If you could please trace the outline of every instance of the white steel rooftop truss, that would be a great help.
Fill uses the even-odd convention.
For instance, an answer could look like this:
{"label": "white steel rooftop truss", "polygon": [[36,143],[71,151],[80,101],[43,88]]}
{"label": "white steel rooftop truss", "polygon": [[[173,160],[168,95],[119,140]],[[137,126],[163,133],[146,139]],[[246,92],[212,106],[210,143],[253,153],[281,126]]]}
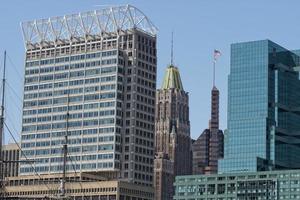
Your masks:
{"label": "white steel rooftop truss", "polygon": [[114,33],[118,35],[121,31],[132,29],[137,29],[155,36],[158,30],[145,14],[134,6],[128,5],[123,6],[111,7],[99,10],[84,12],[83,13],[67,15],[59,17],[52,17],[48,19],[43,19],[31,21],[23,22],[21,24],[23,35],[25,42],[25,47],[28,49],[38,46],[42,47],[51,44],[55,45],[61,43],[80,40],[84,40],[90,37],[102,36],[104,34]]}

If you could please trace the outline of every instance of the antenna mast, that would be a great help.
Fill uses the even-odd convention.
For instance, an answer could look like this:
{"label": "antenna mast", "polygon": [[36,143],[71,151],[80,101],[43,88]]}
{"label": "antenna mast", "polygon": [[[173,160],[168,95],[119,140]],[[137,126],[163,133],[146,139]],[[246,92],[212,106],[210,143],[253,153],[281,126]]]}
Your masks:
{"label": "antenna mast", "polygon": [[[4,51],[4,63],[2,83],[2,93],[1,108],[0,125],[0,155],[2,155],[2,147],[4,135],[4,107],[5,91],[5,87],[6,63],[6,51]],[[3,178],[4,180],[3,166],[2,157],[0,160],[0,187],[2,190],[3,186]]]}
{"label": "antenna mast", "polygon": [[174,62],[173,64],[174,60],[173,49],[173,32],[172,30],[172,34],[171,45],[171,66],[173,66]]}

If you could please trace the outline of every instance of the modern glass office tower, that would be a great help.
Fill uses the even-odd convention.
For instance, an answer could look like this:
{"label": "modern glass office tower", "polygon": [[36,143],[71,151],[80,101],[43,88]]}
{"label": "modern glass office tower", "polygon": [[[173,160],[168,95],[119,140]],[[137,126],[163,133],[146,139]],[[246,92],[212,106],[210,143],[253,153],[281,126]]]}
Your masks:
{"label": "modern glass office tower", "polygon": [[[146,16],[135,7],[127,5],[82,13],[26,22],[22,23],[22,27],[26,44],[23,119],[21,139],[22,148],[27,158],[37,160],[34,164],[35,170],[28,164],[22,163],[20,169],[21,175],[31,175],[37,172],[43,174],[62,172],[62,145],[67,131],[68,137],[68,151],[67,172],[96,172],[101,176],[120,179],[143,185],[152,185],[153,176],[155,96],[156,90],[156,28]],[[21,156],[23,161],[25,156]]]}
{"label": "modern glass office tower", "polygon": [[225,173],[241,171],[247,171],[251,172],[268,170],[287,169],[296,169],[300,167],[300,85],[298,68],[300,57],[294,52],[286,49],[268,40],[231,44],[231,65],[228,86],[228,133],[226,134],[224,159],[219,162],[219,173]]}

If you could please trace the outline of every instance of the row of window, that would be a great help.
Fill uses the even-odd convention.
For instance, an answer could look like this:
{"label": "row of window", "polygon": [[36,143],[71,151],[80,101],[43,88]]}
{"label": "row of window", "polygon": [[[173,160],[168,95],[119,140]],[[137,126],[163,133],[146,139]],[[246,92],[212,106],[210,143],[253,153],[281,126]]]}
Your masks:
{"label": "row of window", "polygon": [[64,97],[49,99],[38,100],[24,101],[23,107],[25,108],[29,107],[40,106],[57,105],[62,104],[66,104],[67,102],[71,103],[76,102],[86,101],[101,100],[115,98],[115,92],[105,92],[107,93],[95,94],[89,94],[82,96],[78,96]]}
{"label": "row of window", "polygon": [[67,81],[63,82],[54,83],[36,84],[38,85],[25,86],[24,89],[25,93],[27,91],[40,90],[56,88],[63,87],[79,85],[88,84],[102,83],[114,81],[116,80],[116,76],[114,75],[112,76],[101,77],[96,78],[84,79]]}
{"label": "row of window", "polygon": [[[68,144],[72,144],[71,145],[75,144],[79,144],[84,143],[82,144],[91,143],[101,142],[99,143],[106,142],[110,142],[114,141],[114,136],[100,136],[102,137],[98,137],[80,138],[68,139]],[[51,141],[46,141],[28,142],[23,142],[21,146],[23,148],[42,147],[53,146],[60,145],[64,144],[64,140],[60,140],[62,139],[58,140],[53,140],[50,142]]]}
{"label": "row of window", "polygon": [[114,51],[107,51],[94,53],[78,55],[64,57],[58,58],[47,59],[39,61],[34,61],[28,62],[26,63],[26,67],[30,67],[35,66],[45,65],[57,63],[67,62],[80,60],[97,58],[102,57],[114,56],[117,55],[117,50],[112,50]]}
{"label": "row of window", "polygon": [[[98,133],[100,134],[115,133],[115,129],[114,127],[104,127],[106,128],[92,129],[78,130],[68,131],[68,136],[72,136],[89,135],[93,135]],[[22,137],[21,137],[24,142],[24,140],[43,139],[47,139],[51,137],[53,138],[56,137],[61,137],[65,136],[66,132],[64,131],[60,131],[62,132],[56,132],[48,133],[50,132],[45,133],[29,134],[28,135],[22,134]],[[118,132],[120,132],[118,127],[116,130]]]}
{"label": "row of window", "polygon": [[[73,161],[79,162],[80,160],[84,161],[93,160],[101,160],[113,159],[113,155],[115,154],[109,153],[105,154],[95,154],[91,155],[91,154],[79,156],[71,156],[67,158],[68,160],[66,161],[75,162]],[[54,163],[59,163],[63,162],[64,157],[54,157],[50,158],[41,158],[35,159],[36,162],[34,163],[38,164],[49,163],[49,162]],[[117,158],[117,155],[116,156]]]}
{"label": "row of window", "polygon": [[[83,146],[82,147],[80,146],[68,147],[68,152],[71,153],[80,153],[80,152],[84,153],[102,151],[110,151],[114,150],[114,145],[112,144],[104,144],[102,145]],[[38,156],[54,155],[57,154],[62,155],[63,151],[63,149],[61,148],[53,148],[51,149],[46,149],[28,150],[24,150],[23,153],[24,153],[23,155],[27,157]]]}
{"label": "row of window", "polygon": [[[71,128],[75,127],[79,127],[83,126],[86,127],[91,126],[106,125],[110,125],[114,124],[115,120],[114,118],[106,118],[102,119],[96,119],[80,121],[69,122],[67,126]],[[66,128],[66,122],[61,122],[59,123],[45,124],[31,125],[27,125],[22,127],[22,132],[28,132],[45,130],[56,129],[62,129]]]}
{"label": "row of window", "polygon": [[84,109],[85,110],[101,108],[107,108],[114,107],[115,105],[115,101],[107,101],[109,102],[92,103],[88,104],[84,104],[68,106],[55,107],[45,108],[36,109],[26,110],[23,111],[23,116],[41,114],[46,114],[60,112],[73,111],[77,110],[76,111]]}
{"label": "row of window", "polygon": [[[148,54],[143,53],[139,52],[138,54],[138,58],[144,61],[154,64],[156,64],[156,57],[153,57]],[[154,51],[156,51],[155,49]]]}
{"label": "row of window", "polygon": [[42,98],[46,98],[54,96],[58,96],[70,94],[74,95],[75,94],[82,94],[83,92],[85,93],[103,91],[109,90],[113,90],[117,87],[116,86],[115,84],[107,84],[109,85],[94,86],[83,88],[78,88],[62,90],[42,92],[36,93],[32,93],[26,94],[24,95],[24,99],[29,99]]}
{"label": "row of window", "polygon": [[[69,114],[69,119],[79,119],[83,117],[84,118],[92,118],[97,117],[110,116],[115,115],[115,110],[103,110],[99,111],[79,113],[73,113]],[[23,124],[34,123],[39,122],[43,122],[56,121],[66,120],[67,116],[66,114],[60,114],[62,115],[44,116],[43,116],[35,118],[36,117],[24,118],[23,120]]]}
{"label": "row of window", "polygon": [[[99,145],[81,146],[69,146],[68,148],[68,152],[71,153],[76,153],[83,152],[81,153],[90,152],[105,151],[109,151],[114,150],[114,144],[102,144],[104,145]],[[63,153],[63,149],[61,148],[53,148],[49,149],[44,149],[28,150],[24,150],[23,152],[25,156],[30,156],[30,157],[34,156],[49,155],[61,154]]]}
{"label": "row of window", "polygon": [[[56,165],[52,166],[37,166],[33,169],[32,167],[21,167],[20,170],[21,173],[27,173],[46,172],[50,170],[51,171],[62,171],[62,165]],[[111,168],[113,167],[113,163],[111,162],[100,162],[102,163],[98,163],[98,168],[96,163],[91,163],[81,164],[81,169],[87,169],[106,168]],[[77,171],[78,170],[80,169],[80,165],[78,164],[73,164],[75,165],[69,164],[67,164],[66,169],[67,167],[67,171],[74,171],[74,169],[75,167]]]}
{"label": "row of window", "polygon": [[83,161],[92,160],[97,160],[97,156],[99,160],[113,159],[113,154],[99,154],[97,155],[84,155],[81,157]]}
{"label": "row of window", "polygon": [[76,71],[71,72],[67,72],[56,74],[43,75],[39,76],[34,76],[26,77],[25,80],[25,84],[29,84],[40,82],[42,82],[54,80],[60,80],[70,78],[75,78],[92,76],[100,74],[103,75],[110,73],[116,72],[117,68],[116,66],[111,66],[113,67],[107,67],[92,69]]}

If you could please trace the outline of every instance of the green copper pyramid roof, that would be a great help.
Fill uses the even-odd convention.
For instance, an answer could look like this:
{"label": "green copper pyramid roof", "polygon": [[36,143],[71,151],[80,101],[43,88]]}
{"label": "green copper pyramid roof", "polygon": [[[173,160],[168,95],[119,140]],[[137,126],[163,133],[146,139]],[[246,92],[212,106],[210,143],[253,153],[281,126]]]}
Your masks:
{"label": "green copper pyramid roof", "polygon": [[166,69],[166,73],[164,77],[162,87],[161,89],[169,89],[173,88],[183,90],[182,82],[181,81],[180,74],[178,68],[172,65],[171,65]]}

